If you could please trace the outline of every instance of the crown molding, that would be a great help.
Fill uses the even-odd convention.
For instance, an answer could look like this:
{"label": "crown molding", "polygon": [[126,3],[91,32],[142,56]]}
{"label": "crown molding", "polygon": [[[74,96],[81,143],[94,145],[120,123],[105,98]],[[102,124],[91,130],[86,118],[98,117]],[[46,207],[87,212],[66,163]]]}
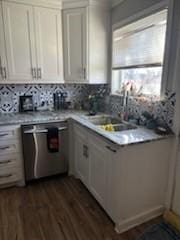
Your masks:
{"label": "crown molding", "polygon": [[93,6],[108,6],[108,2],[104,1],[94,0],[68,0],[64,1],[62,0],[62,5],[63,9],[74,8],[82,7]]}
{"label": "crown molding", "polygon": [[112,3],[112,8],[113,8],[118,5],[125,1],[126,0],[113,0]]}
{"label": "crown molding", "polygon": [[0,1],[4,2],[2,1],[7,2],[11,2],[23,4],[37,6],[52,8],[61,9],[62,7],[62,2],[58,0],[0,0]]}

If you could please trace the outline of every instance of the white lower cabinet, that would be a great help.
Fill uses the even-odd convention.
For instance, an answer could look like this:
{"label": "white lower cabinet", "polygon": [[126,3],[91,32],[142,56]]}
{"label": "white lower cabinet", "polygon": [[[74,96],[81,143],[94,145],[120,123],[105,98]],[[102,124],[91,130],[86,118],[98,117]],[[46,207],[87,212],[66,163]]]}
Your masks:
{"label": "white lower cabinet", "polygon": [[90,133],[84,128],[77,124],[74,125],[75,141],[75,168],[76,176],[80,178],[96,199],[105,210],[106,210],[109,204],[107,203],[108,197],[108,181],[109,181],[107,176],[109,171],[108,167],[110,160],[114,157],[117,147],[113,146],[102,139]]}
{"label": "white lower cabinet", "polygon": [[107,205],[107,173],[108,153],[106,148],[106,144],[102,141],[90,134],[89,137],[89,146],[90,156],[89,154],[90,162],[90,170],[89,168],[90,176],[90,182],[89,184],[90,190],[94,196],[104,209]]}
{"label": "white lower cabinet", "polygon": [[115,229],[119,232],[123,232],[137,225],[163,214],[165,207],[168,180],[169,158],[170,160],[172,139],[171,138],[139,144],[129,145],[122,147],[112,143],[99,136],[86,128],[74,123],[75,161],[75,175],[81,179],[81,180],[115,223]]}
{"label": "white lower cabinet", "polygon": [[85,136],[83,130],[77,126],[75,132],[76,139],[75,144],[75,154],[76,164],[75,162],[76,170],[76,174],[88,188],[89,185],[89,165],[88,148],[88,144],[87,140],[86,135]]}
{"label": "white lower cabinet", "polygon": [[24,185],[24,169],[22,152],[21,133],[21,129],[19,125],[15,125],[10,126],[4,126],[0,127],[0,188],[8,186],[17,185]]}

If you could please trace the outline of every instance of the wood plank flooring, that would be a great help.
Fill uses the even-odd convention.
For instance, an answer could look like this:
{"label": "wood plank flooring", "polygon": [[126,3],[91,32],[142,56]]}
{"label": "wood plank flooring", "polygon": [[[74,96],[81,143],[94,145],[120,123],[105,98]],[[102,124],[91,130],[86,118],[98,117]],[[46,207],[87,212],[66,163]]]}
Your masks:
{"label": "wood plank flooring", "polygon": [[77,180],[72,177],[65,177],[63,176],[34,182],[23,188],[12,188],[0,190],[0,240],[135,240],[144,230],[146,228],[152,224],[160,221],[160,218],[157,219],[133,229],[123,234],[119,235],[115,233],[113,224],[106,214],[78,179]]}

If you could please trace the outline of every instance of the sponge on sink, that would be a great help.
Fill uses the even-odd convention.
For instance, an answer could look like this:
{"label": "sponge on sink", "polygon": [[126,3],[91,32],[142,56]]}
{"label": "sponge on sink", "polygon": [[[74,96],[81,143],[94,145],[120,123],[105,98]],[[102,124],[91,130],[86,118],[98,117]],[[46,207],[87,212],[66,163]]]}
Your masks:
{"label": "sponge on sink", "polygon": [[111,124],[107,124],[105,125],[101,125],[101,128],[104,130],[111,132],[115,131],[114,126]]}
{"label": "sponge on sink", "polygon": [[174,227],[179,231],[180,231],[180,216],[179,216],[171,211],[166,211],[164,215],[164,220],[169,224]]}

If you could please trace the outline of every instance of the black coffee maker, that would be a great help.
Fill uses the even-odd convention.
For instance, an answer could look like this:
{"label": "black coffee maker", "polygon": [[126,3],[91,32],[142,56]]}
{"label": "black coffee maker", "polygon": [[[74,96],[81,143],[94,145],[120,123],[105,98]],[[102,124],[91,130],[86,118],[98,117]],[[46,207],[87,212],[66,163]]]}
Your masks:
{"label": "black coffee maker", "polygon": [[66,101],[68,96],[67,92],[65,92],[57,91],[57,92],[53,94],[54,105],[54,109],[57,110],[64,110],[68,108],[68,102]]}

